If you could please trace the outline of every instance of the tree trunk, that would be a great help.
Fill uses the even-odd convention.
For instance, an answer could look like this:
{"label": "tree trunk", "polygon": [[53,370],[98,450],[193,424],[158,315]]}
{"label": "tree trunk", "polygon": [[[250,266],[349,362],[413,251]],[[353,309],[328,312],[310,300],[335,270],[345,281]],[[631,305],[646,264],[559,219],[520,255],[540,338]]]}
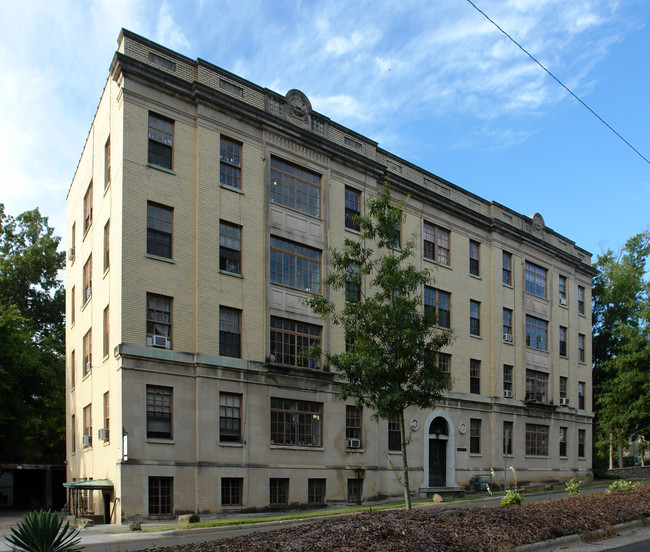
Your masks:
{"label": "tree trunk", "polygon": [[406,438],[404,418],[404,409],[399,414],[402,458],[403,464],[403,483],[406,509],[411,510],[412,508],[410,494],[409,473],[408,468],[406,442]]}
{"label": "tree trunk", "polygon": [[610,431],[609,438],[609,468],[610,470],[614,468],[613,453],[613,436],[611,432]]}
{"label": "tree trunk", "polygon": [[617,440],[618,444],[618,465],[619,469],[623,468],[623,447],[622,442],[620,438],[620,434],[617,434],[618,438]]}

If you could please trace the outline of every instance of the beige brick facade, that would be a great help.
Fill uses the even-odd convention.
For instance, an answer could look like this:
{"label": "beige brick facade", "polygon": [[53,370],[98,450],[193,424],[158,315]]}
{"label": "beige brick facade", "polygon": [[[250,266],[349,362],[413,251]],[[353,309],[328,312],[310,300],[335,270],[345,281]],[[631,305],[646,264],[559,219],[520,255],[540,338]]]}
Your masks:
{"label": "beige brick facade", "polygon": [[[109,480],[113,490],[89,492],[83,507],[114,522],[145,517],[355,500],[359,489],[363,500],[401,494],[393,471],[400,466],[399,452],[390,451],[388,422],[371,420],[371,412],[363,412],[359,444],[346,440],[346,404],[336,398],[337,376],[324,369],[281,364],[271,339],[271,319],[319,326],[324,349],[343,348],[342,330],[326,325],[304,305],[305,289],[271,282],[271,237],[321,252],[321,277],[327,273],[327,249],[356,234],[345,225],[345,187],[359,191],[362,204],[388,178],[395,198],[409,196],[402,236],[415,235],[419,245],[416,264],[433,272],[435,288],[450,293],[450,318],[456,341],[449,348],[453,385],[445,400],[432,410],[407,412],[414,429],[409,450],[413,491],[461,487],[473,475],[504,469],[503,422],[512,423],[512,447],[508,461],[525,481],[539,481],[588,475],[591,469],[591,255],[544,225],[542,216],[529,217],[478,197],[377,147],[376,143],[312,111],[307,98],[296,90],[282,97],[201,60],[194,61],[124,30],[68,196],[67,355],[68,481]],[[272,200],[271,160],[282,160],[319,177],[319,212],[310,214]],[[442,264],[423,258],[424,221],[449,232],[449,264]],[[240,229],[239,270],[220,270],[220,222]],[[222,137],[241,146],[240,182],[237,189],[220,182]],[[150,115],[174,127],[164,151],[170,151],[170,168],[151,162]],[[163,255],[150,252],[156,233],[148,231],[148,212],[155,207],[170,217],[170,229],[156,235],[171,242]],[[239,317],[239,330],[227,333],[220,325],[220,309]],[[479,243],[479,275],[469,274],[469,240]],[[470,335],[470,302],[480,303],[480,335]],[[153,297],[163,298],[157,317],[169,311],[170,323],[147,319]],[[238,355],[226,356],[221,339],[240,337]],[[503,284],[503,251],[511,254],[511,284]],[[531,335],[530,316],[548,325],[542,335]],[[512,310],[511,333],[504,339],[503,308]],[[240,423],[238,435],[226,439],[223,423]],[[504,387],[504,365],[512,367],[511,394]],[[470,362],[481,361],[478,381],[470,381]],[[543,270],[535,290],[527,264]],[[280,417],[275,399],[290,401],[286,417]],[[106,144],[110,137],[110,183],[106,178]],[[228,400],[237,402],[236,414],[219,407]],[[566,328],[566,351],[560,351],[560,327]],[[318,409],[310,415],[295,413],[306,405]],[[578,312],[579,287],[585,313]],[[543,382],[533,389],[532,373]],[[92,200],[85,199],[92,181]]]}

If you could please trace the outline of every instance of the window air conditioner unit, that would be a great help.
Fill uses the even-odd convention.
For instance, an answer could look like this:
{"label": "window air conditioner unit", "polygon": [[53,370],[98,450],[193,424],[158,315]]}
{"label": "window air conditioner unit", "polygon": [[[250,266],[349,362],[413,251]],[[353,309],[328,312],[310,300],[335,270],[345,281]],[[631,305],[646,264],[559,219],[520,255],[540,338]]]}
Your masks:
{"label": "window air conditioner unit", "polygon": [[351,439],[346,439],[346,447],[349,448],[361,448],[361,443],[360,439],[353,438]]}
{"label": "window air conditioner unit", "polygon": [[84,447],[93,445],[92,444],[92,436],[90,435],[83,435],[82,443]]}
{"label": "window air conditioner unit", "polygon": [[100,428],[98,431],[98,440],[108,441],[109,439],[109,429],[107,428]]}
{"label": "window air conditioner unit", "polygon": [[153,338],[152,342],[153,346],[157,347],[166,348],[166,349],[170,348],[170,343],[167,337],[166,336],[158,335],[154,335]]}
{"label": "window air conditioner unit", "polygon": [[91,363],[90,361],[86,363],[85,368],[85,372],[87,373],[91,371],[92,367]]}
{"label": "window air conditioner unit", "polygon": [[89,286],[85,288],[85,296],[86,300],[90,299],[92,292],[91,286]]}
{"label": "window air conditioner unit", "polygon": [[75,250],[74,248],[70,248],[68,251],[68,258],[70,261],[74,261],[75,259]]}
{"label": "window air conditioner unit", "polygon": [[569,404],[569,399],[567,398],[560,398],[560,405],[564,406],[568,406]]}
{"label": "window air conditioner unit", "polygon": [[506,342],[512,342],[512,334],[506,333],[503,336],[503,340]]}
{"label": "window air conditioner unit", "polygon": [[567,306],[567,302],[566,298],[560,298],[559,301],[560,306],[564,306],[565,307]]}
{"label": "window air conditioner unit", "polygon": [[512,398],[512,390],[504,390],[504,397],[507,398]]}

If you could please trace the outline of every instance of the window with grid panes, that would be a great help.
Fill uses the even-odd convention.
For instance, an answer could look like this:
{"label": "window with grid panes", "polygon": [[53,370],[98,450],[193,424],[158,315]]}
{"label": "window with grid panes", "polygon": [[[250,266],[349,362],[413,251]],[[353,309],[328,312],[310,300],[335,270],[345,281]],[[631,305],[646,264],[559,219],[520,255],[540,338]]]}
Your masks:
{"label": "window with grid panes", "polygon": [[271,317],[270,354],[272,363],[305,368],[320,369],[320,359],[311,353],[310,348],[315,344],[320,344],[322,327],[314,325],[275,317]]}
{"label": "window with grid panes", "polygon": [[240,506],[244,503],[242,501],[243,491],[243,478],[221,478],[221,502],[222,506]]}
{"label": "window with grid panes", "polygon": [[356,231],[360,231],[360,226],[356,217],[360,216],[360,192],[357,191],[351,188],[345,187],[345,227]]}
{"label": "window with grid panes", "polygon": [[110,135],[105,143],[104,154],[104,167],[105,183],[104,189],[107,189],[110,184],[111,180],[111,164],[110,166],[111,158],[111,148]]}
{"label": "window with grid panes", "polygon": [[399,417],[397,414],[388,420],[388,451],[401,451],[401,437]]}
{"label": "window with grid panes", "polygon": [[544,268],[527,261],[525,262],[525,291],[531,294],[545,299],[547,295],[546,291],[547,281],[547,270]]}
{"label": "window with grid panes", "polygon": [[85,334],[83,341],[83,376],[85,377],[91,371],[92,367],[92,329]]}
{"label": "window with grid panes", "polygon": [[436,323],[440,327],[450,328],[450,293],[445,291],[425,286],[424,291],[424,307],[425,313],[429,313],[435,317]]}
{"label": "window with grid panes", "polygon": [[512,449],[513,427],[513,422],[505,421],[503,423],[503,453],[511,457],[513,453]]}
{"label": "window with grid panes", "polygon": [[361,443],[362,435],[362,409],[352,405],[346,405],[346,439],[358,439]]}
{"label": "window with grid panes", "polygon": [[513,397],[513,366],[503,364],[503,383],[504,397],[511,398]]}
{"label": "window with grid panes", "polygon": [[83,430],[83,437],[90,437],[90,443],[83,445],[86,446],[91,446],[92,440],[92,405],[89,405],[83,408],[83,423],[84,421]]}
{"label": "window with grid panes", "polygon": [[271,188],[270,201],[315,217],[320,217],[320,177],[316,174],[287,161],[272,157],[270,174]]}
{"label": "window with grid panes", "polygon": [[548,374],[534,370],[526,369],[526,400],[542,403],[548,403]]}
{"label": "window with grid panes", "polygon": [[450,389],[451,385],[451,354],[438,352],[436,354],[436,361],[437,367],[441,369],[446,378],[444,389]]}
{"label": "window with grid panes", "polygon": [[325,504],[325,498],[326,480],[321,478],[315,479],[310,478],[308,481],[308,503],[313,504]]}
{"label": "window with grid panes", "polygon": [[75,350],[71,350],[70,361],[70,387],[72,391],[75,387],[76,383],[76,361],[75,357],[76,355]]}
{"label": "window with grid panes", "polygon": [[219,266],[220,270],[236,274],[241,274],[241,226],[223,221],[220,221],[220,229]]}
{"label": "window with grid panes", "polygon": [[565,276],[559,275],[558,280],[558,294],[560,301],[561,305],[566,305],[567,297],[567,279]]}
{"label": "window with grid panes", "polygon": [[480,336],[480,302],[472,300],[470,300],[470,335]]}
{"label": "window with grid panes", "polygon": [[476,454],[480,454],[481,450],[481,419],[470,419],[470,453]]}
{"label": "window with grid panes", "polygon": [[475,394],[480,394],[480,368],[481,364],[480,360],[470,359],[470,393]]}
{"label": "window with grid panes", "polygon": [[585,288],[582,286],[578,286],[578,313],[584,315],[585,313]]}
{"label": "window with grid panes", "polygon": [[103,316],[103,356],[104,358],[109,355],[110,339],[110,316],[109,305],[104,309]]}
{"label": "window with grid panes", "polygon": [[526,424],[525,445],[525,454],[532,456],[548,456],[549,426],[536,424]]}
{"label": "window with grid panes", "polygon": [[424,257],[444,265],[449,266],[450,260],[449,231],[432,224],[424,222],[423,227],[423,248]]}
{"label": "window with grid panes", "polygon": [[105,392],[103,395],[103,415],[104,423],[103,427],[108,430],[110,430],[110,399],[109,392]]}
{"label": "window with grid panes", "polygon": [[147,431],[147,438],[172,439],[172,397],[173,393],[172,388],[159,386],[146,385]]}
{"label": "window with grid panes", "polygon": [[578,429],[578,457],[580,458],[584,458],[585,456],[586,430],[582,429]]}
{"label": "window with grid panes", "polygon": [[322,427],[323,407],[322,403],[285,399],[271,398],[271,443],[276,445],[309,446],[318,447],[322,446]]}
{"label": "window with grid panes", "polygon": [[289,478],[270,478],[270,499],[269,501],[271,505],[288,504],[289,486]]}
{"label": "window with grid panes", "polygon": [[85,264],[83,268],[83,299],[82,304],[84,305],[91,299],[92,293],[92,254],[91,254]]}
{"label": "window with grid panes", "polygon": [[581,362],[585,362],[585,335],[583,334],[579,334],[578,337],[578,360]]}
{"label": "window with grid panes", "polygon": [[585,409],[585,383],[583,382],[578,382],[578,409],[583,410]]}
{"label": "window with grid panes", "polygon": [[219,354],[222,356],[241,358],[241,311],[223,306],[219,310]]}
{"label": "window with grid panes", "polygon": [[222,137],[220,141],[220,184],[226,186],[237,189],[241,189],[241,153],[242,145],[229,139]]}
{"label": "window with grid panes", "polygon": [[559,385],[559,391],[560,399],[566,399],[567,397],[567,392],[568,378],[563,376],[560,376]]}
{"label": "window with grid panes", "polygon": [[76,419],[75,415],[71,415],[71,430],[70,434],[71,438],[71,453],[74,454],[76,453]]}
{"label": "window with grid panes", "polygon": [[173,511],[173,477],[148,477],[148,507],[149,515],[170,515]]}
{"label": "window with grid panes", "polygon": [[545,351],[547,350],[547,338],[548,322],[526,314],[526,345],[533,348]]}
{"label": "window with grid panes", "polygon": [[220,414],[219,423],[219,434],[220,442],[230,442],[241,443],[241,403],[242,397],[240,394],[226,393],[221,393],[219,399]]}
{"label": "window with grid panes", "polygon": [[104,273],[110,266],[110,218],[104,227],[104,253],[103,257],[104,263]]}
{"label": "window with grid panes", "polygon": [[559,352],[560,356],[565,357],[567,356],[567,328],[563,326],[559,326]]}
{"label": "window with grid panes", "polygon": [[164,296],[148,293],[147,296],[147,341],[149,345],[155,345],[155,336],[164,336],[167,340],[167,348],[170,348],[172,332],[172,298]]}
{"label": "window with grid panes", "polygon": [[173,209],[165,206],[156,204],[149,202],[147,205],[147,253],[152,255],[172,259],[172,229]]}
{"label": "window with grid panes", "polygon": [[75,325],[76,311],[76,287],[74,286],[73,285],[70,294],[70,321],[71,325]]}
{"label": "window with grid panes", "polygon": [[320,293],[321,252],[306,246],[271,236],[270,243],[270,272],[271,282],[314,293]]}
{"label": "window with grid panes", "polygon": [[559,450],[559,457],[567,457],[567,435],[568,427],[560,427]]}
{"label": "window with grid panes", "polygon": [[513,335],[512,326],[512,317],[513,311],[507,308],[503,308],[503,339],[506,341],[512,341],[512,333]]}
{"label": "window with grid panes", "polygon": [[512,254],[508,252],[503,251],[502,256],[502,280],[504,284],[511,286],[513,285],[512,272]]}
{"label": "window with grid panes", "polygon": [[91,180],[84,197],[84,236],[92,224],[93,216],[93,184],[92,180]]}
{"label": "window with grid panes", "polygon": [[171,170],[173,166],[173,140],[174,122],[162,116],[153,113],[149,113],[148,144],[148,163],[160,167]]}
{"label": "window with grid panes", "polygon": [[473,240],[469,240],[469,271],[471,275],[480,276],[480,244]]}
{"label": "window with grid panes", "polygon": [[345,291],[346,301],[359,302],[361,298],[361,283],[360,264],[353,263],[347,267],[346,274]]}
{"label": "window with grid panes", "polygon": [[347,478],[347,502],[350,504],[361,504],[362,500],[363,479],[357,478]]}

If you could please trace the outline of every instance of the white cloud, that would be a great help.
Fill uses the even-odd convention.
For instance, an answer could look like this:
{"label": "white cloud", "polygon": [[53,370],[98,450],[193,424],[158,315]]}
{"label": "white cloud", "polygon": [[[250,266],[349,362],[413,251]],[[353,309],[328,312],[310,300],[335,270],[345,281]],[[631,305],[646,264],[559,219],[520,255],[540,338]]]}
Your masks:
{"label": "white cloud", "polygon": [[[157,26],[155,31],[156,37],[156,41],[172,49],[183,51],[190,49],[190,43],[181,30],[176,24],[174,20],[174,16],[167,2],[163,2],[159,9]],[[182,8],[183,4],[176,4]]]}

